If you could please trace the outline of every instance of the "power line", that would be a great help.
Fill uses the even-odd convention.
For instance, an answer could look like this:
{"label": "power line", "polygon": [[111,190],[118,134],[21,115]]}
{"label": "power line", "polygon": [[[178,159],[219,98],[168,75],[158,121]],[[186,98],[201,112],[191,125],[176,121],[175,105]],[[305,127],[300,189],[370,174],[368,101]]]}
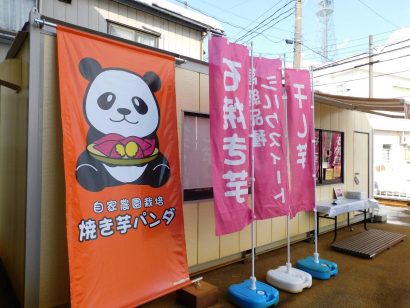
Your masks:
{"label": "power line", "polygon": [[[250,26],[263,16],[267,14],[268,14],[268,12],[272,10],[282,2],[286,0],[280,0],[277,2],[266,11],[262,14],[257,17],[249,24],[244,28],[246,28],[245,31],[247,31]],[[233,36],[234,37],[235,37],[241,33],[243,31],[240,31]]]}
{"label": "power line", "polygon": [[[361,37],[350,40],[344,41],[343,43],[353,42],[356,41],[366,39],[366,42],[359,44],[353,46],[363,46],[363,49],[368,50],[368,36],[364,36],[366,37]],[[354,47],[352,46],[346,46],[348,47],[337,48],[337,56],[341,56],[339,55],[342,54],[349,53],[349,51],[341,52],[339,51],[349,49]],[[389,30],[391,31],[387,31],[379,33],[373,35],[373,37],[380,36],[397,31],[395,30]],[[315,59],[316,57],[309,57],[313,55],[313,53],[308,53],[304,55],[305,60],[306,58]],[[385,41],[385,38],[379,38],[379,39],[372,41],[375,43],[383,41]],[[352,53],[362,51],[362,49],[356,49],[352,51],[350,52]],[[333,46],[338,44],[340,43],[333,43],[335,44],[331,44],[328,46]],[[315,47],[312,49],[317,49],[321,47]],[[291,53],[290,51],[289,54]]]}
{"label": "power line", "polygon": [[[360,40],[366,39],[366,40],[368,39],[368,36],[364,36],[362,37],[356,38],[349,40],[344,41],[344,43],[352,42]],[[373,34],[373,38],[374,37],[382,35],[393,32],[394,31],[396,30],[389,30],[391,31],[380,32],[382,33]],[[333,46],[339,44],[337,43],[333,43],[335,44],[330,44],[330,46]],[[384,39],[379,39],[381,40],[375,40],[374,42],[380,41]],[[315,48],[317,48],[321,47],[319,46],[317,47]],[[366,45],[367,43],[367,41],[366,41]]]}
{"label": "power line", "polygon": [[[368,57],[368,55],[363,57],[354,59],[347,61],[346,62],[345,59],[337,61],[333,62],[335,63],[328,64],[324,66],[317,68],[314,69],[314,71],[317,71],[342,65],[361,60],[369,58]],[[408,45],[406,46],[401,47],[394,49],[385,51],[375,54],[373,54],[373,57],[376,57],[381,55],[399,50],[405,49],[410,47],[410,45]],[[342,62],[340,61],[344,61],[345,62]],[[408,40],[403,40],[406,41]]]}
{"label": "power line", "polygon": [[[339,56],[342,54],[352,53],[356,53],[360,51],[367,52],[368,50],[368,43],[366,40],[366,42],[359,44],[356,45],[339,48],[338,49],[337,55]],[[312,57],[317,53],[309,52],[304,54],[304,59],[316,59],[316,57]],[[365,36],[367,37],[363,37],[350,40],[344,42],[351,42],[359,40],[366,38],[366,39],[369,37]],[[395,30],[391,31],[388,31],[373,35],[373,36],[377,36],[392,32]],[[346,50],[355,47],[359,47],[362,46],[364,47],[362,48],[351,50]],[[374,43],[386,40],[384,39],[377,39],[379,40],[374,40]],[[293,54],[292,50],[291,52],[287,52],[286,54]],[[316,48],[311,48],[313,49],[318,48],[320,47],[314,47]],[[337,43],[336,43],[332,45],[337,45]],[[332,60],[331,62],[336,62]],[[339,51],[342,50],[341,52]]]}
{"label": "power line", "polygon": [[[235,13],[227,9],[222,8],[217,6],[213,3],[207,2],[209,1],[201,0],[201,2],[207,4],[212,7],[218,9],[220,11],[225,12],[229,14],[237,17],[244,20],[248,21],[252,21],[252,19],[247,18],[241,15]],[[182,1],[181,1],[181,3],[186,3]],[[180,2],[179,0],[178,2]]]}
{"label": "power line", "polygon": [[[353,45],[345,47],[341,47],[337,48],[337,56],[340,58],[341,55],[346,54],[352,54],[360,52],[368,52],[368,42],[364,42],[364,43]],[[308,54],[304,54],[304,59],[316,59],[316,57],[310,57],[315,54],[311,53],[306,53]],[[373,41],[375,43],[382,41],[384,41],[384,39],[381,39]],[[356,49],[352,50],[349,50],[353,48],[355,48]],[[362,47],[360,48],[356,48],[354,47]],[[334,62],[333,60],[330,62]],[[400,43],[399,41],[397,44]]]}
{"label": "power line", "polygon": [[275,19],[269,20],[269,19],[274,17],[275,13],[276,14],[293,2],[295,1],[293,0],[291,0],[282,6],[278,9],[272,14],[267,17],[260,22],[254,27],[251,29],[250,29],[244,34],[238,38],[237,38],[235,42],[237,42],[240,40],[242,40],[248,36],[251,35],[271,22],[271,21]]}
{"label": "power line", "polygon": [[[364,77],[360,78],[353,79],[347,80],[345,80],[334,82],[322,84],[317,84],[314,86],[321,86],[335,84],[341,83],[354,81],[368,79],[368,77]],[[379,77],[392,75],[407,72],[409,72],[410,70],[403,70],[401,71],[393,72],[389,73],[381,74],[374,76],[374,78]]]}
{"label": "power line", "polygon": [[240,26],[233,24],[230,22],[220,19],[208,14],[203,11],[196,8],[188,4],[184,1],[180,0],[175,0],[175,1],[185,5],[190,8],[202,14],[215,19],[216,20],[222,23],[228,24],[229,25],[235,28],[242,29],[242,30],[245,29],[241,26]]}
{"label": "power line", "polygon": [[272,21],[276,20],[276,19],[285,14],[289,12],[289,11],[293,11],[291,13],[285,16],[273,24],[271,25],[266,25],[270,27],[268,27],[263,30],[259,32],[252,32],[256,34],[246,41],[248,42],[255,38],[256,37],[260,35],[266,31],[270,29],[277,24],[282,21],[293,15],[294,15],[295,11],[294,8],[292,8],[284,12],[279,15],[274,19],[272,19]]}
{"label": "power line", "polygon": [[246,1],[240,2],[240,3],[233,6],[227,9],[230,10],[242,5],[243,4],[247,3],[248,1],[249,0],[244,0]]}
{"label": "power line", "polygon": [[[229,25],[233,27],[242,30],[240,31],[244,30],[246,31],[247,29],[243,27],[224,20],[220,19],[208,14],[203,11],[196,8],[188,4],[185,3],[187,2],[180,0],[174,0],[176,1],[187,6],[188,7],[196,11],[209,17],[211,17],[222,23],[228,24]],[[280,41],[276,42],[275,42],[270,39],[265,35],[263,33],[259,33],[259,34],[264,36],[264,37],[272,42],[277,43]],[[261,15],[261,16],[265,14],[266,12],[265,13]],[[231,38],[232,40],[234,39],[232,38]],[[257,31],[256,33],[258,33]]]}
{"label": "power line", "polygon": [[[260,15],[250,23],[246,26],[244,27],[247,29],[243,29],[246,31],[248,30],[247,28],[251,26],[254,23],[263,16],[267,14],[268,12],[272,10],[278,5],[282,2],[286,0],[280,0],[277,2],[271,7],[262,14]],[[240,31],[234,35],[233,34],[233,38],[234,38],[242,32],[243,31]]]}
{"label": "power line", "polygon": [[[347,71],[364,66],[369,65],[370,64],[368,63],[365,64],[345,69],[333,72],[326,73],[318,76],[314,76],[314,78],[317,78],[329,75],[331,75]],[[398,57],[382,60],[377,61],[373,62],[373,64],[377,64],[390,61],[396,60],[401,58],[410,57],[410,54],[406,55],[403,55]]]}
{"label": "power line", "polygon": [[383,16],[377,12],[372,8],[362,1],[360,0],[356,0],[359,2],[375,14],[388,23],[392,25],[396,28],[399,28],[399,26],[395,25],[395,24],[388,20]]}
{"label": "power line", "polygon": [[[249,36],[255,34],[251,39],[247,40],[248,42],[259,35],[261,35],[271,42],[278,43],[285,40],[277,37],[280,40],[274,41],[267,36],[264,32],[270,29],[281,21],[287,18],[293,14],[293,11],[292,13],[277,21],[277,22],[273,24],[271,23],[291,10],[290,9],[282,13],[271,20],[266,21],[295,0],[291,0],[278,9],[272,14],[260,22],[256,26],[249,30],[246,28],[254,22],[251,22],[247,27],[240,26],[213,16],[188,4],[184,1],[180,0],[174,0],[200,13],[213,18],[221,22],[243,31],[248,31],[237,40],[236,42],[241,39]],[[332,67],[339,65],[345,64],[367,58],[367,56],[363,57],[365,58],[360,58],[349,61],[345,61],[346,59],[341,60],[337,61],[333,61],[329,59],[332,63],[314,70],[319,70]],[[323,55],[307,45],[302,43],[303,46],[311,51],[312,53],[308,53],[307,56],[315,54],[323,58]],[[358,46],[362,45],[361,44],[340,48],[338,50],[345,50],[343,53],[355,52],[355,50],[349,51],[346,50]],[[255,21],[264,15],[285,0],[282,0],[277,2],[263,14],[258,17]],[[243,19],[250,20],[221,8],[220,9],[231,14],[239,17]],[[378,36],[395,31],[393,30],[389,31],[383,32],[382,33],[374,34],[374,36]],[[358,41],[366,37],[361,37],[363,38],[358,38],[347,41],[347,42]],[[261,28],[266,28],[261,31],[257,32],[257,30],[263,29]],[[281,31],[289,32],[291,31],[282,30]],[[390,46],[389,44],[383,48]],[[401,43],[399,42],[394,44]],[[291,52],[286,53],[290,54]],[[333,44],[336,45],[337,43]]]}
{"label": "power line", "polygon": [[[330,61],[333,61],[331,60],[325,56],[318,52],[312,49],[306,45],[304,43],[300,42],[301,45],[307,48],[313,52],[326,59]],[[293,45],[295,42],[295,40],[285,40],[287,44],[289,42],[287,41],[292,41]]]}

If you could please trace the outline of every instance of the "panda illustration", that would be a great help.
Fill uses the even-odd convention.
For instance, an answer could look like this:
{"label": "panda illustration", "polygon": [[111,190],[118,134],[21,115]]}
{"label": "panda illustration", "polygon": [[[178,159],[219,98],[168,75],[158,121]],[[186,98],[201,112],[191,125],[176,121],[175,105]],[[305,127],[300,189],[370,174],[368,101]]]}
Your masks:
{"label": "panda illustration", "polygon": [[170,168],[167,160],[159,151],[158,138],[156,134],[160,120],[160,113],[154,93],[160,89],[161,83],[159,76],[152,72],[148,72],[142,77],[135,73],[119,68],[103,68],[94,58],[84,58],[80,61],[79,69],[83,77],[89,81],[83,100],[83,113],[90,127],[87,136],[87,149],[79,156],[76,166],[76,179],[82,187],[93,192],[99,191],[107,187],[128,184],[149,185],[153,187],[160,187],[166,183],[170,175]]}

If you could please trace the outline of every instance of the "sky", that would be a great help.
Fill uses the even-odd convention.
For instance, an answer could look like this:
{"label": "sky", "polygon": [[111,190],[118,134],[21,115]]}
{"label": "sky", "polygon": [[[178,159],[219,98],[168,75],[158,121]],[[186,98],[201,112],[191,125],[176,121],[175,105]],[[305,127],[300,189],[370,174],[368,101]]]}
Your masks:
{"label": "sky", "polygon": [[[183,6],[186,1],[190,10],[196,9],[218,20],[222,25],[228,38],[232,41],[236,40],[248,31],[253,29],[257,24],[280,9],[272,18],[277,17],[274,21],[259,31],[266,29],[261,36],[250,35],[238,42],[243,43],[252,38],[254,49],[254,54],[267,57],[274,57],[286,55],[286,63],[293,61],[293,46],[286,44],[284,40],[294,38],[295,15],[293,14],[294,0],[198,0],[169,0],[169,1]],[[379,0],[375,1],[369,0],[333,0],[333,12],[330,17],[328,56],[331,60],[336,60],[360,53],[368,51],[368,36],[373,35],[374,46],[384,44],[394,31],[406,27],[410,27],[410,0]],[[323,28],[316,14],[318,10],[318,0],[302,0],[302,61],[320,61],[323,50],[320,46]],[[269,26],[278,21],[277,25]]]}

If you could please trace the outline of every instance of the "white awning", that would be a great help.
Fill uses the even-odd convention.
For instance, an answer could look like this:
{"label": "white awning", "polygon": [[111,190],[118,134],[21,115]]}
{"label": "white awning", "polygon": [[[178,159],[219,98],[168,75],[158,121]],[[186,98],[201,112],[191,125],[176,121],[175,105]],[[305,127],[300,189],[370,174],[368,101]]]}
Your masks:
{"label": "white awning", "polygon": [[405,105],[409,104],[403,99],[395,99],[373,98],[368,98],[347,96],[335,95],[315,91],[314,96],[315,102],[333,106],[346,109],[353,110],[395,118],[405,118]]}

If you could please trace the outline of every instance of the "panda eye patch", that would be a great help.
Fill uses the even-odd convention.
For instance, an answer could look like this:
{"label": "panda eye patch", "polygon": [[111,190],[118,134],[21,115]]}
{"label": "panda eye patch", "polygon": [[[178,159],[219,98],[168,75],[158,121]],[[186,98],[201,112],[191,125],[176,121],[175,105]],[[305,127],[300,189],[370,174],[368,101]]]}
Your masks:
{"label": "panda eye patch", "polygon": [[134,107],[138,113],[143,115],[147,113],[148,109],[148,107],[146,103],[140,98],[135,96],[135,97],[132,98],[132,102]]}
{"label": "panda eye patch", "polygon": [[111,108],[114,103],[116,99],[116,97],[114,93],[110,92],[107,92],[103,94],[97,99],[97,102],[100,108],[104,110],[107,110]]}

